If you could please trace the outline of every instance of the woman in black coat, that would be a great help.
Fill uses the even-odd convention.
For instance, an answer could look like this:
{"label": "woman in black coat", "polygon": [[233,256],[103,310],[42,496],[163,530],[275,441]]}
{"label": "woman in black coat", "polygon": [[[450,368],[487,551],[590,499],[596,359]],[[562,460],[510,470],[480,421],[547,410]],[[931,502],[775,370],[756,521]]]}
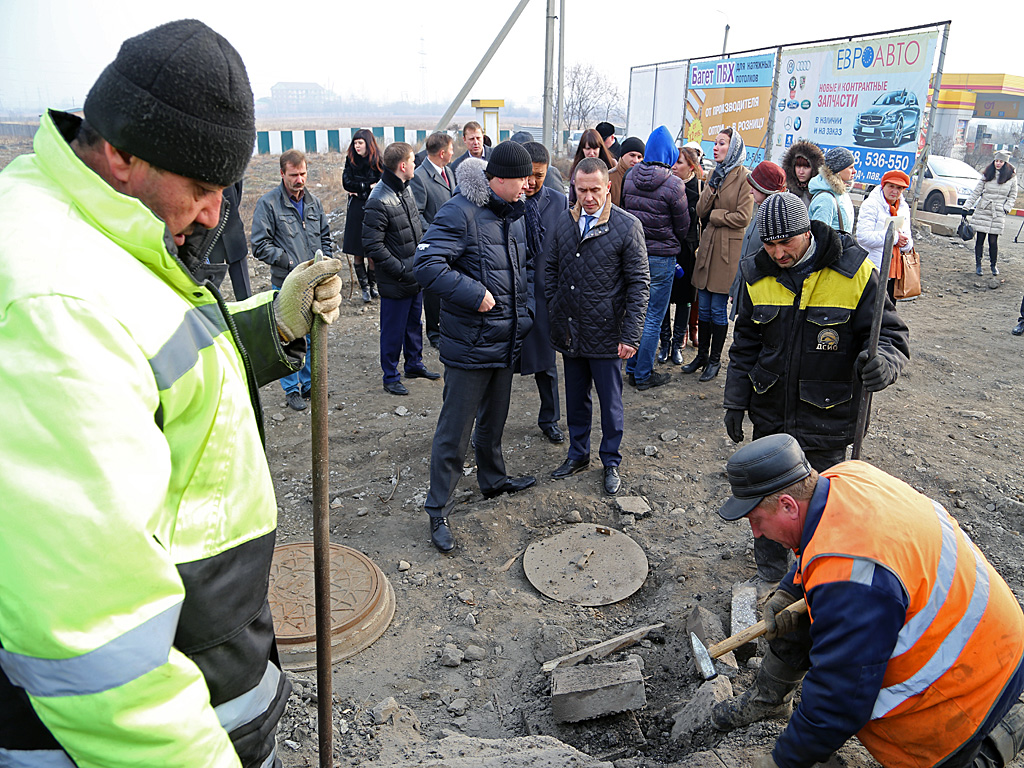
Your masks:
{"label": "woman in black coat", "polygon": [[[678,268],[673,284],[670,302],[662,324],[660,336],[660,350],[656,359],[660,363],[667,362],[670,356],[673,364],[682,365],[682,350],[686,344],[688,324],[691,313],[691,305],[696,308],[696,290],[690,281],[694,266],[696,247],[699,240],[698,221],[695,211],[700,194],[704,176],[698,156],[692,149],[684,147],[680,151],[679,158],[673,167],[673,173],[684,182],[690,216],[690,225],[688,234],[677,257]],[[673,305],[675,309],[674,322],[671,316]],[[680,277],[679,268],[684,273]]]}
{"label": "woman in black coat", "polygon": [[348,149],[343,174],[343,187],[350,194],[346,217],[344,237],[342,251],[352,255],[355,263],[355,270],[361,289],[363,301],[368,302],[379,296],[376,285],[372,259],[364,262],[362,237],[364,206],[372,188],[379,182],[381,175],[380,152],[375,138],[370,130],[360,129],[354,135]]}

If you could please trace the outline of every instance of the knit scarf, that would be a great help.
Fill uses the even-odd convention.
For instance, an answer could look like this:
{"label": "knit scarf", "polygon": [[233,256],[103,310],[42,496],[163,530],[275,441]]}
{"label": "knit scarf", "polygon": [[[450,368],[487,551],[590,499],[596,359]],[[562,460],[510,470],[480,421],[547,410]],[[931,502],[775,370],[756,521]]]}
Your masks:
{"label": "knit scarf", "polygon": [[712,173],[707,183],[715,190],[717,191],[727,175],[735,168],[743,163],[745,159],[745,145],[739,133],[734,130],[725,160],[717,164]]}
{"label": "knit scarf", "polygon": [[[893,250],[893,255],[890,266],[888,277],[890,279],[900,279],[903,275],[903,263],[902,254],[898,244],[894,243]],[[895,203],[889,203],[889,208],[891,216],[896,217],[899,211],[899,197]],[[898,238],[899,232],[897,229],[896,236]]]}
{"label": "knit scarf", "polygon": [[540,191],[533,196],[525,198],[525,220],[527,236],[527,247],[536,260],[541,253],[544,232],[544,228],[541,219],[538,198],[544,192]]}

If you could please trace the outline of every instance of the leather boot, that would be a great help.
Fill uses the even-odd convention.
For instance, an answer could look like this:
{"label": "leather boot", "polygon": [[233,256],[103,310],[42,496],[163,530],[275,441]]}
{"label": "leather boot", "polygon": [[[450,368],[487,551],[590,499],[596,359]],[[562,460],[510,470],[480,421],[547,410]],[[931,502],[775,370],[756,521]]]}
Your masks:
{"label": "leather boot", "polygon": [[993,276],[999,276],[999,271],[996,265],[997,257],[993,255],[994,256],[990,256],[990,260],[991,272]]}
{"label": "leather boot", "polygon": [[759,668],[753,685],[741,695],[715,705],[712,711],[712,724],[717,730],[726,731],[745,726],[765,718],[788,718],[792,711],[792,701],[796,687],[803,678],[805,672],[790,666],[769,650]]}
{"label": "leather boot", "polygon": [[360,286],[362,298],[365,303],[367,303],[371,301],[367,271],[365,263],[356,263],[354,266],[355,273]]}
{"label": "leather boot", "polygon": [[379,293],[377,287],[375,276],[375,270],[371,268],[367,270],[368,286],[371,298],[379,298]]}
{"label": "leather boot", "polygon": [[682,365],[682,349],[685,345],[686,341],[686,337],[684,334],[681,338],[679,337],[673,342],[671,350],[671,360],[674,365]]}
{"label": "leather boot", "polygon": [[691,305],[689,316],[689,321],[688,326],[690,343],[692,347],[696,348],[698,345],[698,340],[697,336],[698,332],[698,304],[696,300]]}
{"label": "leather boot", "polygon": [[981,276],[982,274],[982,265],[981,267],[982,258],[980,255],[976,255],[976,275]]}
{"label": "leather boot", "polygon": [[697,371],[705,368],[708,363],[708,356],[712,332],[712,323],[708,321],[699,321],[698,326],[698,352],[695,358],[681,369],[684,374],[691,374]]}
{"label": "leather boot", "polygon": [[718,375],[721,365],[721,355],[728,330],[728,324],[712,324],[710,348],[708,362],[703,372],[699,378],[699,381],[704,382],[710,381]]}
{"label": "leather boot", "polygon": [[[1024,703],[1018,701],[988,735],[985,740],[982,752],[986,753],[990,751],[986,749],[990,744],[1002,759],[1002,765],[1007,766],[1011,763],[1024,745]],[[973,765],[978,765],[977,759]]]}

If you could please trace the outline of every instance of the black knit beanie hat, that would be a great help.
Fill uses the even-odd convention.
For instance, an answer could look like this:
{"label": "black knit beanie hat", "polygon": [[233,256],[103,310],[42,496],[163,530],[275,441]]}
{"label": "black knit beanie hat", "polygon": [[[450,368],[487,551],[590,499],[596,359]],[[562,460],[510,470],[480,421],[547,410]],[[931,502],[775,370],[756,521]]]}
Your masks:
{"label": "black knit beanie hat", "polygon": [[91,126],[114,147],[138,157],[163,170],[218,186],[229,186],[240,179],[251,156],[255,140],[254,102],[246,69],[237,51],[226,39],[198,20],[187,19],[164,24],[123,42],[116,59],[105,68],[85,99],[84,114]]}
{"label": "black knit beanie hat", "polygon": [[533,171],[530,153],[521,144],[507,140],[493,147],[487,163],[486,172],[497,178],[525,178],[530,176]]}
{"label": "black knit beanie hat", "polygon": [[630,152],[637,152],[643,155],[646,150],[645,143],[639,138],[631,136],[625,139],[620,145],[620,155],[624,155]]}

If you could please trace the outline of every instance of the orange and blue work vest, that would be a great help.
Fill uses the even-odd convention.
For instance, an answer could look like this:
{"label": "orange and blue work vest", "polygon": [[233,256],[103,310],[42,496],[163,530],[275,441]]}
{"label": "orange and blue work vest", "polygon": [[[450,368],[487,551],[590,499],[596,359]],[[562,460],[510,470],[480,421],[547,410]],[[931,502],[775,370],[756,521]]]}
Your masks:
{"label": "orange and blue work vest", "polygon": [[[875,568],[885,569],[900,582],[908,602],[905,619],[887,663],[869,720],[856,736],[883,766],[932,766],[973,738],[1015,673],[1024,653],[1024,615],[1009,587],[942,506],[913,490],[906,484],[863,462],[844,462],[821,474],[829,483],[827,500],[813,534],[801,551],[795,579],[809,595],[817,587],[840,583],[872,584]],[[812,638],[816,611],[811,600]]]}

